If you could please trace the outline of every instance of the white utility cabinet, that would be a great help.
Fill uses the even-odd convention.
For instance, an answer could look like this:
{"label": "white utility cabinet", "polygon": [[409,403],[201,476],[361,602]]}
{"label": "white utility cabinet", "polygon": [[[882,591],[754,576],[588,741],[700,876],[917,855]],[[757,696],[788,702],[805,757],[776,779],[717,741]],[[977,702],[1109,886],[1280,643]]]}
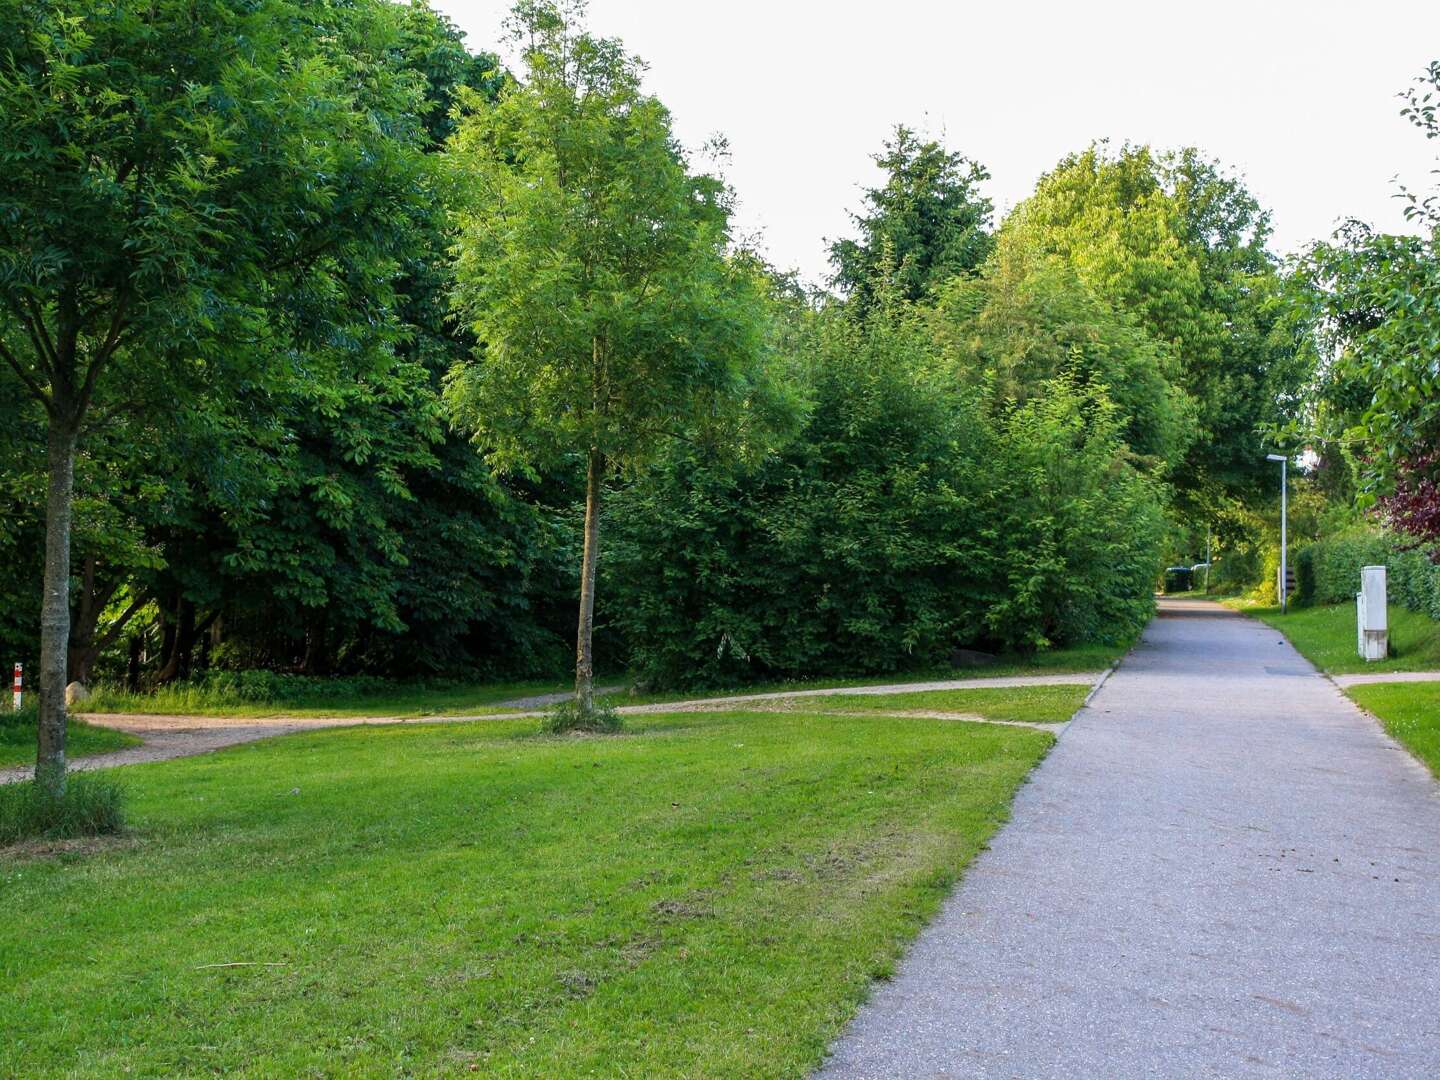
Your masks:
{"label": "white utility cabinet", "polygon": [[1361,590],[1356,594],[1357,610],[1357,643],[1360,656],[1367,661],[1384,660],[1388,654],[1387,579],[1387,568],[1381,565],[1363,567],[1361,573]]}

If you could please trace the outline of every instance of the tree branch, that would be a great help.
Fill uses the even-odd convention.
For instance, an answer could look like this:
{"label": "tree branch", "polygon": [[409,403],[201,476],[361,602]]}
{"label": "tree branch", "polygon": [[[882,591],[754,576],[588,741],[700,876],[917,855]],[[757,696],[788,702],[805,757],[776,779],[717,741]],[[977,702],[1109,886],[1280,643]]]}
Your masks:
{"label": "tree branch", "polygon": [[97,382],[100,371],[113,355],[124,339],[124,318],[129,300],[129,294],[126,290],[117,300],[106,339],[88,366],[78,398],[77,415],[82,415],[87,410]]}
{"label": "tree branch", "polygon": [[149,603],[150,599],[147,595],[141,593],[127,608],[116,621],[109,625],[105,632],[93,643],[92,647],[97,654],[109,647],[132,618]]}
{"label": "tree branch", "polygon": [[49,414],[53,415],[53,404],[51,398],[2,341],[0,341],[0,355],[15,372],[33,396],[39,401]]}
{"label": "tree branch", "polygon": [[43,312],[38,307],[32,297],[25,296],[26,307],[30,310],[36,333],[47,351],[49,363],[53,365],[56,361],[56,352],[54,342],[50,337],[43,316]]}
{"label": "tree branch", "polygon": [[53,350],[53,343],[49,341],[48,334],[42,339],[32,318],[23,311],[13,297],[7,296],[6,300],[7,306],[20,324],[25,328],[37,357],[41,371],[53,381],[55,357]]}

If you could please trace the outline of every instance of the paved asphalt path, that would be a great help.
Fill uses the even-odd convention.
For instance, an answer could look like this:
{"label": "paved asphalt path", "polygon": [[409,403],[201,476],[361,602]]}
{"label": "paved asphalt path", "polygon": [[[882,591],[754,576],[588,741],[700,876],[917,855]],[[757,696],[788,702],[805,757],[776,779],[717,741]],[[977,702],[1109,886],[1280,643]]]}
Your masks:
{"label": "paved asphalt path", "polygon": [[1015,802],[1012,821],[980,856],[889,983],[882,984],[835,1047],[821,1077],[1172,1078],[1222,1077],[1435,1078],[1440,1070],[1440,785],[1270,628],[1209,603],[1168,601],[1133,652],[1072,724]]}

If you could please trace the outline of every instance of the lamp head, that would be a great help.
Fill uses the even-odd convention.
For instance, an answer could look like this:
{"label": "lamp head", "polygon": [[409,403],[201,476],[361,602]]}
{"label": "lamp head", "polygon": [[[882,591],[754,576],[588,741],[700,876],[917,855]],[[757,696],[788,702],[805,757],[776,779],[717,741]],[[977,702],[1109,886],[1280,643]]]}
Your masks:
{"label": "lamp head", "polygon": [[1287,456],[1279,454],[1266,454],[1266,460],[1278,462],[1282,462],[1287,460]]}

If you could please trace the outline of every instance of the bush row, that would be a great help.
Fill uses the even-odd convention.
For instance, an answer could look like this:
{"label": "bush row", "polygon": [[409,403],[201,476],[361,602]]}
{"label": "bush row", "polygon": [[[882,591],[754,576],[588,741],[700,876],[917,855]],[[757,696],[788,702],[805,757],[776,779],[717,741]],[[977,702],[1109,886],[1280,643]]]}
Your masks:
{"label": "bush row", "polygon": [[1374,530],[1357,529],[1341,533],[1301,547],[1296,552],[1296,602],[1303,605],[1351,602],[1359,588],[1361,568],[1368,565],[1386,565],[1388,572],[1388,601],[1440,620],[1440,569],[1427,550],[1416,548],[1390,534]]}
{"label": "bush row", "polygon": [[720,685],[829,673],[878,673],[944,664],[956,647],[1026,651],[1084,642],[1124,640],[1150,617],[1163,523],[1159,486],[1132,465],[1119,414],[1102,389],[1061,378],[1045,384],[1031,400],[994,409],[947,371],[925,362],[924,345],[896,327],[845,328],[815,349],[811,409],[804,429],[786,450],[740,472],[714,464],[696,449],[678,453],[617,496],[611,506],[606,615],[631,642],[633,667],[653,686]]}

